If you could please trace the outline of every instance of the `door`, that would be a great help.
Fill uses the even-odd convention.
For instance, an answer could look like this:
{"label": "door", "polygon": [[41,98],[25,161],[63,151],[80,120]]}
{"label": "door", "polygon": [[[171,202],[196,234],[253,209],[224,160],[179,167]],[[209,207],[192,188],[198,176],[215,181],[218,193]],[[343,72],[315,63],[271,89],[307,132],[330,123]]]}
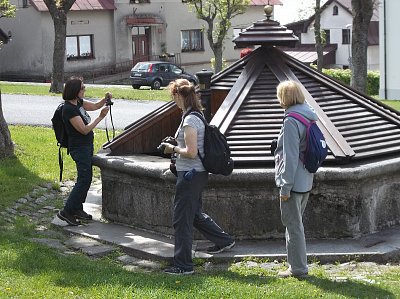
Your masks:
{"label": "door", "polygon": [[132,35],[132,58],[134,61],[136,63],[140,61],[148,61],[149,59],[149,44],[147,35],[143,34],[144,35]]}

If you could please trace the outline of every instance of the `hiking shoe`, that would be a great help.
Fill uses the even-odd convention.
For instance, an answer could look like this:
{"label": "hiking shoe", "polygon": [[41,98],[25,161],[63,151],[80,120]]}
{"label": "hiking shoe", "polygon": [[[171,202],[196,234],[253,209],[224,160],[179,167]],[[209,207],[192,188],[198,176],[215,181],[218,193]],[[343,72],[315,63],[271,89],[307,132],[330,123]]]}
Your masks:
{"label": "hiking shoe", "polygon": [[74,216],[78,219],[87,220],[92,220],[93,216],[87,213],[83,210],[78,210],[74,212]]}
{"label": "hiking shoe", "polygon": [[287,270],[278,272],[278,277],[283,278],[293,277],[298,278],[306,278],[308,275],[308,273],[295,274],[293,273],[288,269]]}
{"label": "hiking shoe", "polygon": [[226,250],[233,248],[235,245],[235,241],[233,241],[233,242],[225,246],[221,246],[215,245],[206,249],[206,252],[210,254],[215,254],[220,253]]}
{"label": "hiking shoe", "polygon": [[76,220],[75,216],[74,216],[70,214],[64,210],[62,210],[57,213],[57,217],[62,220],[66,222],[70,225],[74,226],[78,226],[80,223],[80,222]]}
{"label": "hiking shoe", "polygon": [[164,273],[172,275],[190,275],[194,273],[194,271],[192,270],[186,270],[175,266],[171,266],[173,267],[167,268],[164,271]]}

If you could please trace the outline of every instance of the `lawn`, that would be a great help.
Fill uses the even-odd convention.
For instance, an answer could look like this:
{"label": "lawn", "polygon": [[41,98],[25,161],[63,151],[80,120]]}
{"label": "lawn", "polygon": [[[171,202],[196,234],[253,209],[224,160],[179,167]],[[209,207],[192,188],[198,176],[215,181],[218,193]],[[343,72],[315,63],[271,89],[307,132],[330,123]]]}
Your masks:
{"label": "lawn", "polygon": [[[277,269],[262,268],[262,261],[249,261],[252,266],[247,268],[247,263],[232,265],[226,270],[205,271],[200,263],[196,268],[196,274],[188,277],[171,277],[158,271],[148,272],[143,271],[129,272],[111,256],[95,260],[81,254],[66,254],[55,249],[51,249],[30,240],[31,237],[46,237],[46,230],[39,230],[26,218],[18,218],[12,225],[0,223],[0,298],[400,298],[400,268],[398,264],[390,266],[371,266],[363,275],[367,278],[361,281],[352,271],[345,268],[341,269],[341,265],[331,265],[338,268],[339,274],[333,276],[322,266],[315,264],[310,272],[311,277],[305,280],[276,278],[276,271],[284,268],[284,263],[277,263]],[[0,162],[0,177],[1,211],[11,205],[20,197],[24,195],[40,182],[52,182],[55,186],[58,174],[57,153],[52,130],[48,128],[23,126],[10,126],[12,137],[16,145],[16,158]],[[75,174],[73,165],[68,156],[65,172],[66,178],[73,178]],[[96,149],[105,140],[104,131],[96,131]],[[61,206],[63,199],[58,199],[54,206]],[[338,275],[346,280],[337,281]]]}
{"label": "lawn", "polygon": [[[204,266],[197,260],[196,275],[181,277],[169,276],[157,271],[138,270],[132,273],[126,270],[114,258],[123,253],[115,253],[100,259],[93,259],[78,252],[67,254],[56,249],[52,249],[32,241],[31,237],[40,238],[48,237],[50,230],[57,230],[48,223],[40,228],[28,217],[19,217],[12,223],[7,223],[0,217],[0,298],[234,298],[400,298],[400,261],[385,265],[365,264],[366,269],[361,269],[361,263],[353,262],[349,267],[343,264],[325,265],[313,264],[310,270],[310,277],[304,280],[298,280],[294,278],[280,279],[276,277],[277,270],[286,268],[284,263],[276,263],[274,268],[263,267],[266,261],[255,259],[229,265],[225,268],[206,271]],[[18,199],[27,194],[38,184],[49,183],[58,189],[58,149],[55,143],[54,134],[50,128],[23,126],[9,126],[12,138],[15,143],[15,158],[0,161],[0,212],[4,211],[15,204]],[[70,157],[65,156],[64,179],[75,179],[75,167]],[[106,133],[96,129],[95,146],[96,152],[106,140]],[[57,207],[62,206],[62,198],[58,198],[51,204]],[[64,239],[69,238],[63,231],[59,231],[59,238]],[[95,176],[100,176],[96,167]],[[144,93],[149,90],[139,90]]]}
{"label": "lawn", "polygon": [[[86,88],[85,95],[86,98],[102,98],[106,92],[110,91],[115,99],[140,100],[156,100],[167,101],[171,100],[167,89],[154,90],[148,89],[142,89],[138,90],[134,89],[129,85],[116,87],[111,85],[105,87],[102,85],[90,85],[90,88]],[[60,95],[49,93],[50,84],[30,84],[22,83],[4,82],[0,81],[0,85],[1,93],[6,94],[17,94],[40,95],[51,95],[58,96]]]}

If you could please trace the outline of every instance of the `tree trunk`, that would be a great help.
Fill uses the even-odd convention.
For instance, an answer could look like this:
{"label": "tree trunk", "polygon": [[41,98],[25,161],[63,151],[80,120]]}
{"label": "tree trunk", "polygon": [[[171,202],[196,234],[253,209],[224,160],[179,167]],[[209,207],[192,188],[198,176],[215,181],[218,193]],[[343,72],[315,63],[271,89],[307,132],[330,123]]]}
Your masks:
{"label": "tree trunk", "polygon": [[352,67],[351,86],[356,89],[362,92],[366,92],[367,82],[367,59],[368,37],[368,30],[374,7],[374,0],[352,0],[353,25],[352,28]]}
{"label": "tree trunk", "polygon": [[67,13],[60,10],[59,9],[53,18],[55,34],[54,44],[53,61],[52,80],[50,88],[50,92],[61,93],[63,89],[64,79],[64,63],[65,59],[66,37],[66,33]]}
{"label": "tree trunk", "polygon": [[223,55],[222,46],[218,47],[215,47],[212,49],[214,54],[215,60],[215,73],[217,73],[221,71],[222,70],[223,60]]}
{"label": "tree trunk", "polygon": [[315,44],[317,55],[317,67],[318,71],[322,71],[323,63],[323,45],[322,34],[320,26],[321,13],[320,8],[320,0],[316,0],[315,13],[314,30],[316,45]]}
{"label": "tree trunk", "polygon": [[14,145],[11,139],[11,135],[6,122],[3,115],[2,106],[1,93],[1,89],[0,91],[0,159],[2,159],[14,156]]}

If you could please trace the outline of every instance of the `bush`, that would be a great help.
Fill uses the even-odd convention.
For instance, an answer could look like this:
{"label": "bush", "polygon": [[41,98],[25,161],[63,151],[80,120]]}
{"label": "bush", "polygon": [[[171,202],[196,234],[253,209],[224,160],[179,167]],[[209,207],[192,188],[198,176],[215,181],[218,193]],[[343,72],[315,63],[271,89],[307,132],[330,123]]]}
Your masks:
{"label": "bush", "polygon": [[[351,70],[349,69],[323,69],[322,72],[327,75],[345,84],[350,85],[351,75]],[[367,94],[371,96],[380,94],[379,93],[379,87],[380,75],[378,71],[368,71],[367,76]]]}

